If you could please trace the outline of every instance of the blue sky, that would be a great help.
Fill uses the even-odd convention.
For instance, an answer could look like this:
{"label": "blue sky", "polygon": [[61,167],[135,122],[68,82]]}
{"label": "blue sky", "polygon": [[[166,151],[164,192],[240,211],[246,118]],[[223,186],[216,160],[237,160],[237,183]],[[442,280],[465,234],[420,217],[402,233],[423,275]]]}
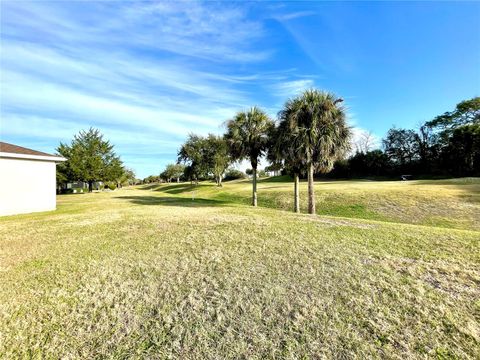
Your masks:
{"label": "blue sky", "polygon": [[1,140],[52,153],[60,141],[67,142],[80,130],[91,126],[99,128],[114,145],[127,166],[133,168],[139,177],[160,173],[165,164],[175,161],[177,149],[189,132],[202,134],[223,132],[222,124],[239,110],[258,104],[274,117],[286,99],[309,87],[330,90],[343,97],[348,108],[350,122],[357,134],[369,130],[380,139],[391,126],[413,127],[453,108],[458,101],[480,95],[480,2],[286,2],[235,3],[229,2],[53,2],[1,1]]}

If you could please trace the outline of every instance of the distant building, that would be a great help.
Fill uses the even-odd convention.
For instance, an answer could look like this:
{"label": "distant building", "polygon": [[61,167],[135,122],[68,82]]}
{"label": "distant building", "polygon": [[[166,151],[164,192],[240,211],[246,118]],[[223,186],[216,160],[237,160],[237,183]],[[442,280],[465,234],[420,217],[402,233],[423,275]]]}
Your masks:
{"label": "distant building", "polygon": [[61,157],[2,142],[0,142],[0,216],[54,210],[56,209],[56,163],[67,160]]}
{"label": "distant building", "polygon": [[[57,184],[57,187],[60,193],[68,192],[75,193],[83,193],[88,192],[89,188],[89,186],[88,182],[78,181],[74,182],[70,182],[61,184]],[[92,185],[92,189],[95,190],[102,190],[105,186],[104,182],[100,181],[94,181]]]}

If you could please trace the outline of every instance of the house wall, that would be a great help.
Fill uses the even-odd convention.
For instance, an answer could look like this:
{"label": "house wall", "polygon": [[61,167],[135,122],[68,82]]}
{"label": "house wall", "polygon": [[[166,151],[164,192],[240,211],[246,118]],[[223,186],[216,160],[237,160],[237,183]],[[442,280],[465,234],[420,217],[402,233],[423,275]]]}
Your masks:
{"label": "house wall", "polygon": [[0,216],[43,211],[56,210],[56,164],[52,161],[45,161],[21,159],[9,158],[0,158]]}

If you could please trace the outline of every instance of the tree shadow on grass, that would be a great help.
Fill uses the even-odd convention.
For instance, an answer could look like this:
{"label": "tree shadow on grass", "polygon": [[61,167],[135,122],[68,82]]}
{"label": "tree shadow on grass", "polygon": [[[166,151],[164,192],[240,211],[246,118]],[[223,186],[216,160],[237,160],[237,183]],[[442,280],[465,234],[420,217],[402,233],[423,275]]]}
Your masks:
{"label": "tree shadow on grass", "polygon": [[258,183],[288,183],[293,181],[293,179],[291,176],[287,175],[282,175],[280,176],[275,176],[264,178],[262,178],[258,179]]}
{"label": "tree shadow on grass", "polygon": [[132,203],[140,205],[159,205],[166,206],[189,207],[203,207],[224,206],[230,204],[226,201],[207,199],[199,198],[191,199],[193,198],[170,197],[144,196],[117,196],[116,199],[126,200]]}
{"label": "tree shadow on grass", "polygon": [[202,184],[198,184],[196,185],[188,183],[177,183],[169,185],[164,184],[150,185],[140,188],[140,190],[147,190],[163,192],[171,194],[177,194],[185,192],[198,190],[205,187],[209,187],[212,185]]}

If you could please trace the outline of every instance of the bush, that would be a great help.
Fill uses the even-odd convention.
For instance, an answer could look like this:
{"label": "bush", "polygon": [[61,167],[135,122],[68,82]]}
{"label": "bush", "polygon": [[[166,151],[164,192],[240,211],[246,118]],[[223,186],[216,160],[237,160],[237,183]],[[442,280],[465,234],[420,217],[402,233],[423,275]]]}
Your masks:
{"label": "bush", "polygon": [[105,187],[112,191],[116,189],[117,187],[115,183],[110,182],[110,183],[105,184]]}
{"label": "bush", "polygon": [[245,173],[242,172],[242,171],[235,169],[229,169],[225,174],[224,181],[227,181],[239,179],[245,179],[246,177]]}

